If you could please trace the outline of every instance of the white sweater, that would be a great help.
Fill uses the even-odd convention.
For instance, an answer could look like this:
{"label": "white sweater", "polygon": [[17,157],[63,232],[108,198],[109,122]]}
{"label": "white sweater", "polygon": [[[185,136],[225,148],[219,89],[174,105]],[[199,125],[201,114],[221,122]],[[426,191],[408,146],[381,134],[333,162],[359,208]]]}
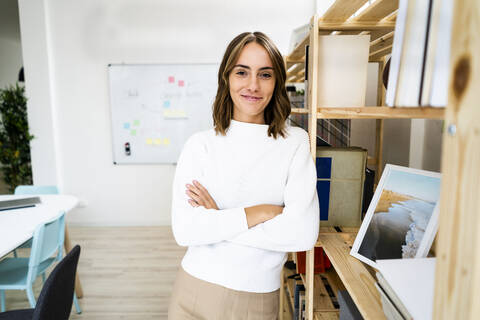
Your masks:
{"label": "white sweater", "polygon": [[[276,291],[280,286],[280,273],[286,258],[286,252],[306,251],[312,248],[317,240],[319,224],[319,207],[316,189],[316,170],[309,148],[308,134],[302,129],[295,127],[287,127],[287,138],[279,136],[275,139],[267,134],[268,126],[232,120],[226,136],[216,135],[213,129],[194,134],[187,141],[178,161],[173,187],[172,214],[172,228],[177,244],[189,247],[182,261],[182,268],[194,277],[235,290],[262,293]],[[248,229],[244,208],[260,204],[284,205],[283,213],[270,220]],[[185,193],[187,184],[196,179],[208,190],[220,210],[193,207],[187,202],[189,198]]]}

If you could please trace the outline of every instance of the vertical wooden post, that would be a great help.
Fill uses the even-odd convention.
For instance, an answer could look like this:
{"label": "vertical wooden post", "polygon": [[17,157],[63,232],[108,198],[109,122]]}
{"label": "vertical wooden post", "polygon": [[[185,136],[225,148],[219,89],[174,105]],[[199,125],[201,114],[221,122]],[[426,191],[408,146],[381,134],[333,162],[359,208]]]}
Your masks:
{"label": "vertical wooden post", "polygon": [[[308,64],[307,69],[308,67],[308,95],[309,123],[308,128],[310,140],[310,146],[313,159],[316,160],[316,147],[317,125],[318,91],[317,93],[318,65],[318,58],[319,32],[318,23],[319,19],[317,15],[312,17],[310,25],[310,36]],[[313,320],[314,283],[314,249],[307,251],[306,258],[306,283],[304,284],[306,288],[306,320]]]}
{"label": "vertical wooden post", "polygon": [[284,320],[283,314],[284,316],[284,311],[285,305],[284,307],[285,297],[285,284],[286,286],[285,279],[285,275],[284,271],[285,267],[283,267],[281,273],[281,282],[279,298],[280,298],[279,307],[279,312],[278,319],[280,320]]}
{"label": "vertical wooden post", "polygon": [[478,27],[480,23],[480,3],[476,0],[454,1],[449,79],[449,92],[445,123],[445,132],[443,137],[442,172],[442,183],[435,283],[434,319],[478,319],[480,312],[480,224],[480,92],[480,40],[478,36]]}
{"label": "vertical wooden post", "polygon": [[[79,299],[83,297],[83,289],[79,278],[78,271],[77,271],[75,279],[75,291],[78,299]],[[64,246],[66,254],[67,254],[71,251],[72,247],[68,230],[67,226],[65,224],[65,231]]]}

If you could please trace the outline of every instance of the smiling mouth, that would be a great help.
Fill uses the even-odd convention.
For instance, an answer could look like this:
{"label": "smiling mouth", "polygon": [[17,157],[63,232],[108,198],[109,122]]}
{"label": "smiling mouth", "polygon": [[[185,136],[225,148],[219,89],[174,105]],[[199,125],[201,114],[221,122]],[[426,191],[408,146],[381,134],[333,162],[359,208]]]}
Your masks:
{"label": "smiling mouth", "polygon": [[262,99],[261,97],[257,97],[248,95],[241,95],[243,98],[249,101],[253,101],[254,102],[258,101]]}

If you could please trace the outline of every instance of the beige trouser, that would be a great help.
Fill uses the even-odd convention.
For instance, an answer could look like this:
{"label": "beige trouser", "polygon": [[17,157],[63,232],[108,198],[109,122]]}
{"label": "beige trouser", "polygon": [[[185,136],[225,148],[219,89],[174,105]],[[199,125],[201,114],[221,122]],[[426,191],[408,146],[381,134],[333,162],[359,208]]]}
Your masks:
{"label": "beige trouser", "polygon": [[268,320],[277,319],[279,306],[279,290],[268,293],[255,293],[232,290],[224,287],[195,278],[186,272],[180,267],[172,293],[168,315],[169,320],[203,319],[208,320],[257,320]]}

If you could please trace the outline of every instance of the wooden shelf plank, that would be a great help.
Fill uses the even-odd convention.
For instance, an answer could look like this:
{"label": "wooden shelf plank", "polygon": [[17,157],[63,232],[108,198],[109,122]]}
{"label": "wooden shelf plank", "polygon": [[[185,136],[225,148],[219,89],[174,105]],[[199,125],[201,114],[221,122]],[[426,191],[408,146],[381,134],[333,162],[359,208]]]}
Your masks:
{"label": "wooden shelf plank", "polygon": [[393,43],[394,33],[393,31],[375,40],[370,42],[370,56],[379,50],[380,50],[392,45]]}
{"label": "wooden shelf plank", "polygon": [[373,30],[375,31],[370,31],[370,41],[372,42],[377,40],[382,37],[383,37],[392,32],[392,29],[391,31],[379,30]]}
{"label": "wooden shelf plank", "polygon": [[369,6],[357,16],[352,20],[357,21],[378,21],[386,17],[396,10],[397,10],[399,5],[397,0],[377,0]]}
{"label": "wooden shelf plank", "polygon": [[386,17],[385,18],[386,21],[396,21],[398,10],[398,9],[396,10]]}
{"label": "wooden shelf plank", "polygon": [[308,109],[304,108],[292,108],[291,111],[292,114],[308,114]]}
{"label": "wooden shelf plank", "polygon": [[371,107],[335,108],[329,107],[331,108],[318,108],[317,113],[317,118],[322,119],[405,119],[409,118],[428,119],[444,119],[444,108],[422,107],[407,108],[405,107]]}
{"label": "wooden shelf plank", "polygon": [[[358,232],[359,228],[353,227],[342,227],[342,232],[339,232],[332,227],[321,227],[320,229],[319,236],[316,243],[315,247],[323,247],[321,240],[320,241],[320,236],[326,234],[333,234],[341,238],[344,243],[350,246],[352,246],[354,242],[356,236]],[[325,229],[330,228],[334,230],[327,230]]]}
{"label": "wooden shelf plank", "polygon": [[350,248],[340,235],[331,233],[332,234],[320,234],[320,242],[328,257],[356,305],[362,315],[366,319],[385,319],[381,303],[380,296],[374,285],[376,281],[364,265],[358,260],[349,255]]}
{"label": "wooden shelf plank", "polygon": [[387,46],[374,52],[371,52],[369,58],[369,62],[374,61],[378,61],[385,56],[391,53],[392,49],[392,45],[388,45],[390,46]]}
{"label": "wooden shelf plank", "polygon": [[378,21],[362,22],[349,21],[340,23],[334,22],[329,22],[319,21],[319,30],[328,31],[356,31],[379,30],[384,30],[390,32],[394,30],[395,26],[395,22],[386,21],[376,22]]}
{"label": "wooden shelf plank", "polygon": [[295,48],[290,54],[287,59],[287,61],[290,60],[294,61],[299,60],[301,60],[305,55],[305,47],[309,42],[310,34],[307,34],[307,35]]}
{"label": "wooden shelf plank", "polygon": [[368,0],[336,0],[323,15],[321,18],[324,21],[344,21],[351,17],[354,13],[360,9]]}
{"label": "wooden shelf plank", "polygon": [[291,69],[287,71],[287,78],[291,77],[289,76],[295,75],[299,72],[305,69],[305,67],[304,63],[298,63],[291,67]]}
{"label": "wooden shelf plank", "polygon": [[339,311],[331,311],[329,312],[314,312],[314,319],[317,320],[338,320],[339,318]]}

